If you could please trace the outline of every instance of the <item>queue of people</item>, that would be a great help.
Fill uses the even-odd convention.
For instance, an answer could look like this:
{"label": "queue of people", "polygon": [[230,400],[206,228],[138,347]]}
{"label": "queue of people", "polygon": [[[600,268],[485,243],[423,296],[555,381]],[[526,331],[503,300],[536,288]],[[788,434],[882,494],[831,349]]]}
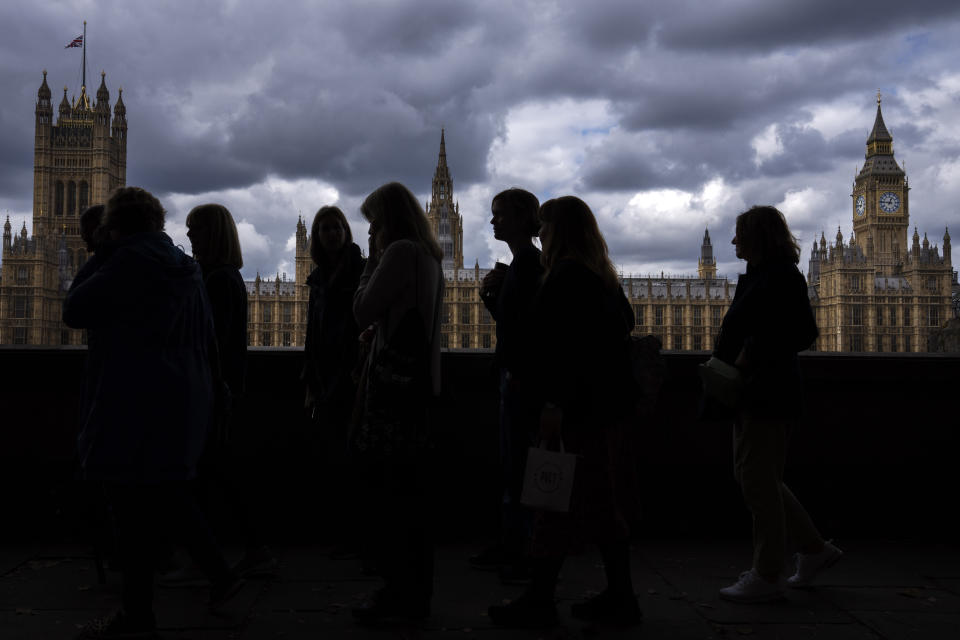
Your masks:
{"label": "queue of people", "polygon": [[[85,630],[86,638],[150,637],[156,627],[151,601],[158,546],[166,536],[185,548],[210,583],[210,607],[218,609],[242,589],[245,577],[277,567],[258,517],[266,501],[254,459],[262,443],[243,419],[246,361],[246,290],[239,270],[243,263],[236,225],[228,209],[215,203],[194,208],[186,218],[193,259],[163,233],[165,213],[157,199],[142,189],[125,186],[83,215],[84,236],[94,254],[75,277],[64,303],[64,323],[87,330],[89,345],[78,440],[83,477],[103,483],[117,520],[123,584],[122,610]],[[511,265],[498,264],[483,278],[481,298],[495,320],[500,391],[501,521],[499,540],[468,561],[476,567],[496,569],[502,582],[529,584],[520,599],[488,608],[492,623],[510,627],[549,626],[558,620],[554,591],[566,555],[590,542],[599,546],[608,585],[599,594],[570,608],[573,617],[628,627],[643,620],[630,577],[630,514],[636,510],[635,465],[623,452],[638,424],[639,389],[629,346],[635,320],[593,212],[583,200],[569,195],[540,203],[534,194],[512,187],[491,201],[493,236],[509,245]],[[430,616],[434,582],[431,403],[440,392],[440,333],[444,286],[442,252],[416,196],[395,181],[372,191],[360,208],[370,227],[366,257],[354,241],[345,214],[335,206],[320,207],[311,225],[310,252],[313,261],[302,374],[307,416],[328,434],[326,463],[348,482],[339,506],[337,539],[360,555],[366,569],[381,576],[385,585],[352,614],[360,625],[418,621]],[[820,535],[807,512],[782,481],[788,440],[799,421],[801,385],[797,356],[818,334],[799,270],[799,249],[780,211],[756,206],[738,216],[733,244],[747,265],[716,342],[714,357],[732,370],[740,391],[737,403],[722,408],[705,396],[704,414],[721,412],[733,425],[735,476],[753,518],[754,562],[735,584],[720,590],[720,597],[741,602],[764,602],[782,597],[784,586],[807,586],[843,552]],[[576,454],[577,464],[568,508],[556,512],[523,505],[527,453],[531,447]],[[226,564],[199,499],[207,483],[220,483],[234,510],[247,553],[237,565]],[[788,536],[797,543],[796,567],[783,571]]]}

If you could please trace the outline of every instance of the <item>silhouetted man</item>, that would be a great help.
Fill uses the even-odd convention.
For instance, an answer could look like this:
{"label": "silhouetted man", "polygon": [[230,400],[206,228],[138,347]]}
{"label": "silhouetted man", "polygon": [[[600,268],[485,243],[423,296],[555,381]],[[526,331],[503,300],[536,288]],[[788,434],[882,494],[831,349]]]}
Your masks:
{"label": "silhouetted man", "polygon": [[211,607],[219,606],[240,589],[241,583],[225,563],[187,484],[193,478],[210,422],[213,400],[209,354],[213,325],[199,265],[181,251],[163,231],[165,212],[157,199],[143,189],[128,186],[112,193],[103,213],[103,241],[73,281],[64,302],[63,319],[68,326],[89,329],[90,340],[78,444],[84,477],[104,482],[118,522],[119,552],[123,575],[122,610],[111,617],[94,622],[83,635],[92,638],[149,637],[156,627],[152,604],[156,549],[166,528],[182,541],[211,580]]}

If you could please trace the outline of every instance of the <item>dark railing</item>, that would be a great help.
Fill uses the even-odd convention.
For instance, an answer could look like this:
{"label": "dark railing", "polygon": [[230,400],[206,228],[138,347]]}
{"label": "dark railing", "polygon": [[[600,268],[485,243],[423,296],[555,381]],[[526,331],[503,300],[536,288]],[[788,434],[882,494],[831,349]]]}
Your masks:
{"label": "dark railing", "polygon": [[[805,416],[791,443],[786,479],[827,535],[957,536],[953,508],[960,484],[956,470],[960,453],[960,354],[884,354],[804,353],[800,359],[805,378]],[[0,475],[5,497],[3,537],[69,535],[76,520],[74,445],[79,388],[84,366],[85,348],[0,347]],[[728,424],[696,420],[700,388],[695,366],[706,359],[707,352],[666,352],[667,376],[654,416],[639,428],[636,461],[641,477],[645,515],[640,535],[719,535],[748,532],[748,518],[731,473],[731,431]],[[448,352],[443,355],[443,392],[435,411],[438,456],[437,505],[441,528],[450,536],[466,536],[496,527],[498,507],[497,385],[490,352]],[[298,379],[303,353],[297,349],[251,348],[245,418],[272,446],[273,454],[263,461],[275,510],[270,517],[283,532],[322,535],[330,511],[324,507],[343,488],[341,480],[324,475],[324,454],[316,449],[324,438],[303,417],[303,389]]]}

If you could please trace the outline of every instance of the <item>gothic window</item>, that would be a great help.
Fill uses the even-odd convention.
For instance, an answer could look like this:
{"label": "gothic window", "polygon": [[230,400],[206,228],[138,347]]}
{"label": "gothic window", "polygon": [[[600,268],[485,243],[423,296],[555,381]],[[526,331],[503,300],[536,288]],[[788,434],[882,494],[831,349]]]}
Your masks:
{"label": "gothic window", "polygon": [[469,304],[461,304],[460,315],[460,320],[461,324],[471,324],[471,310]]}
{"label": "gothic window", "polygon": [[661,304],[654,307],[654,324],[657,326],[662,326],[664,323],[664,308]]}
{"label": "gothic window", "polygon": [[282,332],[282,344],[284,347],[288,347],[292,345],[291,336],[291,332]]}
{"label": "gothic window", "polygon": [[910,352],[911,350],[911,339],[910,335],[905,335],[903,340],[904,350],[906,352]]}
{"label": "gothic window", "polygon": [[939,307],[932,305],[928,306],[928,326],[934,327],[938,327],[940,324],[940,318]]}
{"label": "gothic window", "polygon": [[13,344],[18,345],[22,345],[26,344],[26,327],[15,327],[14,330],[13,340]]}
{"label": "gothic window", "polygon": [[261,336],[261,346],[271,346],[272,342],[271,338],[271,334],[268,332],[263,332]]}
{"label": "gothic window", "polygon": [[693,335],[693,350],[703,350],[703,339],[701,335]]}
{"label": "gothic window", "polygon": [[60,345],[70,345],[70,332],[67,330],[61,330],[60,339]]}
{"label": "gothic window", "polygon": [[439,235],[444,236],[450,234],[450,227],[449,222],[446,218],[441,218],[439,222]]}
{"label": "gothic window", "polygon": [[82,212],[85,208],[86,209],[89,203],[89,187],[87,181],[81,181],[79,184],[79,207],[78,211]]}
{"label": "gothic window", "polygon": [[470,348],[470,335],[465,333],[461,335],[461,348],[466,349]]}
{"label": "gothic window", "polygon": [[484,325],[488,325],[493,324],[493,320],[491,315],[489,311],[484,307],[482,307],[480,313],[480,324]]}
{"label": "gothic window", "polygon": [[907,327],[911,327],[911,307],[907,306],[903,306],[903,326]]}
{"label": "gothic window", "polygon": [[26,318],[27,296],[14,296],[14,301],[13,318]]}
{"label": "gothic window", "polygon": [[442,312],[441,319],[442,323],[447,323],[448,325],[451,321],[451,311],[449,303],[443,303],[442,308]]}
{"label": "gothic window", "polygon": [[673,325],[678,327],[683,325],[683,308],[680,306],[673,306]]}
{"label": "gothic window", "polygon": [[[862,305],[851,305],[851,315],[850,324],[856,326],[863,326],[863,310]],[[859,350],[857,349],[851,349],[854,350]]]}
{"label": "gothic window", "polygon": [[672,348],[675,350],[682,350],[683,348],[682,339],[682,335],[673,334],[672,339]]}
{"label": "gothic window", "polygon": [[897,347],[897,335],[893,334],[890,337],[890,349],[888,349],[892,352],[896,352],[898,350]]}
{"label": "gothic window", "polygon": [[66,186],[67,190],[66,196],[67,200],[66,215],[76,215],[76,198],[77,192],[76,187],[76,183],[72,181],[69,181]]}
{"label": "gothic window", "polygon": [[29,277],[29,273],[27,267],[20,266],[17,271],[16,283],[20,285],[27,284]]}
{"label": "gothic window", "polygon": [[55,186],[54,195],[54,212],[56,216],[62,216],[64,213],[64,185],[62,181],[57,181]]}
{"label": "gothic window", "polygon": [[703,322],[702,321],[702,306],[693,306],[693,326],[702,326]]}
{"label": "gothic window", "polygon": [[262,323],[272,323],[272,310],[271,305],[267,304],[263,306],[262,313]]}
{"label": "gothic window", "polygon": [[714,306],[712,309],[712,327],[720,327],[722,320],[722,309],[718,306]]}
{"label": "gothic window", "polygon": [[[288,303],[284,303],[282,306],[282,323],[288,324],[292,322],[292,304]],[[289,346],[288,344],[283,346]]]}
{"label": "gothic window", "polygon": [[449,349],[449,334],[445,333],[441,333],[441,348],[444,349]]}
{"label": "gothic window", "polygon": [[863,351],[863,336],[859,334],[851,334],[849,341],[849,351],[856,352]]}
{"label": "gothic window", "polygon": [[640,304],[634,304],[633,307],[636,323],[636,324],[640,325],[644,324],[644,306]]}
{"label": "gothic window", "polygon": [[878,305],[876,308],[876,326],[884,326],[884,307]]}
{"label": "gothic window", "polygon": [[485,349],[490,349],[492,344],[491,334],[487,333],[483,333],[481,336],[481,347]]}
{"label": "gothic window", "polygon": [[889,306],[889,320],[891,326],[897,326],[897,315],[895,306]]}

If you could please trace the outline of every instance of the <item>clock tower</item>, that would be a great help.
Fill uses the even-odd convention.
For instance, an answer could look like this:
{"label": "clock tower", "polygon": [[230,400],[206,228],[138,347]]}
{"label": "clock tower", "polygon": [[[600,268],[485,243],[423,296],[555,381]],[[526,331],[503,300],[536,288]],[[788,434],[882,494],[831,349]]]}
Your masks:
{"label": "clock tower", "polygon": [[877,275],[891,276],[902,270],[908,247],[907,238],[909,223],[908,181],[905,173],[895,160],[893,152],[893,139],[886,127],[881,112],[881,95],[878,90],[875,123],[866,144],[865,163],[857,175],[853,184],[852,203],[853,226],[857,244],[875,266]]}

